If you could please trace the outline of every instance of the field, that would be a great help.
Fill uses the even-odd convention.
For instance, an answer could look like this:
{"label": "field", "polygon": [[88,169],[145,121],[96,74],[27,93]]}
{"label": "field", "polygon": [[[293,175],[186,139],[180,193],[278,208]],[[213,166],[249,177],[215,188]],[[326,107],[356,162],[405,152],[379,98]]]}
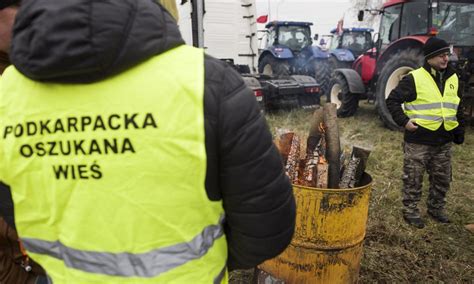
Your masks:
{"label": "field", "polygon": [[[342,147],[349,151],[353,145],[361,146],[371,149],[367,171],[373,177],[373,188],[369,210],[369,217],[360,274],[360,283],[474,283],[474,234],[465,229],[465,225],[474,222],[474,127],[467,127],[466,139],[463,145],[453,147],[453,179],[447,199],[447,212],[451,219],[451,224],[437,224],[425,215],[427,226],[423,229],[417,229],[406,224],[401,217],[401,194],[402,156],[401,145],[404,134],[385,129],[379,120],[374,106],[361,100],[359,109],[355,117],[338,120]],[[277,127],[294,131],[303,137],[307,135],[312,111],[299,110],[297,111],[267,114],[267,121],[273,133]],[[231,272],[230,283],[251,283],[252,270]],[[427,179],[425,179],[423,196],[420,205],[423,216],[426,209],[425,202],[427,194]]]}

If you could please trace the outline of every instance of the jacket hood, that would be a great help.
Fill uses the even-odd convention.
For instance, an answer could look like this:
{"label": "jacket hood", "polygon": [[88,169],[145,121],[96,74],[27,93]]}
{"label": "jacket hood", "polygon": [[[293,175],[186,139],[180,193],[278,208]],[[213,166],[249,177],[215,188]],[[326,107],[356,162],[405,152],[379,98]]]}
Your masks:
{"label": "jacket hood", "polygon": [[98,81],[134,66],[155,55],[159,54],[184,43],[176,23],[170,14],[153,0],[69,0],[65,1],[51,0],[24,0],[15,21],[10,58],[15,67],[26,76],[34,80],[67,83],[88,83]]}

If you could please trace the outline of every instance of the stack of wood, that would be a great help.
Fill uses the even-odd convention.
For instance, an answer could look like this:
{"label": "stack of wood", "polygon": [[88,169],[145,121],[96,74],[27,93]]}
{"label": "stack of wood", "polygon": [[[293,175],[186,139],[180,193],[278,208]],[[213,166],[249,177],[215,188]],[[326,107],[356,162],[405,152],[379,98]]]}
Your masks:
{"label": "stack of wood", "polygon": [[327,104],[322,108],[317,108],[313,114],[305,151],[301,151],[301,139],[293,132],[289,131],[279,134],[275,142],[282,156],[285,167],[286,173],[290,178],[293,184],[311,187],[324,188],[352,188],[357,186],[364,172],[370,151],[358,147],[354,147],[351,156],[346,166],[341,154],[341,149],[337,121],[336,104]]}

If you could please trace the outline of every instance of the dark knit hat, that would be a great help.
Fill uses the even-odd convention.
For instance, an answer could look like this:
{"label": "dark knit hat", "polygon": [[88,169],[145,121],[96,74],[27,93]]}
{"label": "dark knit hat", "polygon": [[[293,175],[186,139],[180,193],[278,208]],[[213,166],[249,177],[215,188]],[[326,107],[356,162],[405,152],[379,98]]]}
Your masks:
{"label": "dark knit hat", "polygon": [[446,52],[450,52],[450,48],[447,42],[439,38],[433,37],[432,37],[428,39],[423,47],[423,51],[425,58],[425,59],[429,59]]}
{"label": "dark knit hat", "polygon": [[0,10],[12,5],[17,4],[18,4],[22,1],[18,0],[0,0]]}

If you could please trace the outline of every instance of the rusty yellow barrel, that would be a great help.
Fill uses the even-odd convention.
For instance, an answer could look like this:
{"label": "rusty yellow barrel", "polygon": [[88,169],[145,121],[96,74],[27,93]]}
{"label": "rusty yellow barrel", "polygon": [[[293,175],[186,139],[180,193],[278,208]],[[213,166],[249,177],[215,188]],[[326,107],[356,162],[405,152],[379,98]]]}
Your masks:
{"label": "rusty yellow barrel", "polygon": [[360,262],[362,256],[363,242],[365,236],[372,179],[369,174],[364,174],[361,187],[348,189],[326,189],[312,188],[294,185],[293,188],[297,206],[297,212],[295,233],[289,247],[277,257],[261,264],[258,268],[287,283],[357,283],[359,274]]}

